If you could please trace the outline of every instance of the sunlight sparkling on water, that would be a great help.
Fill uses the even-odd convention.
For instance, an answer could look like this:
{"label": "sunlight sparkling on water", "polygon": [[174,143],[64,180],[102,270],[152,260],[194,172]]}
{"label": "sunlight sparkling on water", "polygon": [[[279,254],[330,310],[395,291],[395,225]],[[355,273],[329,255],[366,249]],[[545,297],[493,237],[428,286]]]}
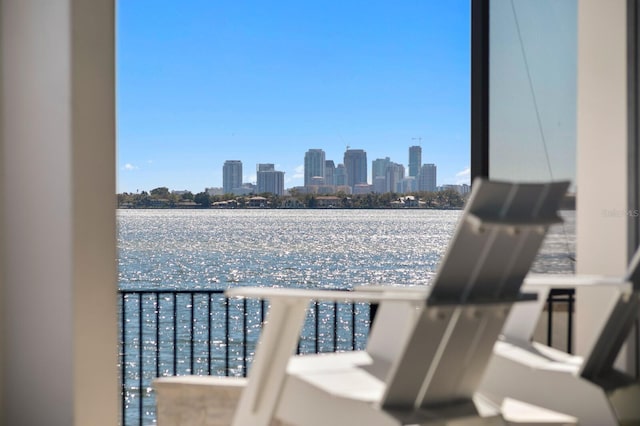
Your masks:
{"label": "sunlight sparkling on water", "polygon": [[226,288],[230,285],[266,285],[325,288],[349,288],[355,285],[371,283],[408,284],[418,285],[427,283],[432,275],[459,217],[459,211],[351,211],[269,210],[145,211],[119,211],[119,250],[120,282],[122,287]]}
{"label": "sunlight sparkling on water", "polygon": [[[460,216],[461,211],[421,210],[119,210],[118,215],[120,288],[206,288],[223,289],[230,286],[247,285],[319,288],[347,288],[367,284],[426,285],[431,280]],[[571,272],[572,266],[570,258],[574,253],[573,230],[573,214],[569,213],[566,225],[554,228],[547,240],[542,257],[534,266],[533,271]]]}
{"label": "sunlight sparkling on water", "polygon": [[[355,285],[370,284],[427,285],[432,278],[461,215],[459,211],[413,210],[122,210],[118,214],[120,288],[125,289],[224,289],[231,286],[252,285],[318,288],[350,288]],[[155,396],[149,392],[151,381],[158,375],[187,374],[242,375],[252,360],[260,327],[261,303],[255,300],[226,302],[222,295],[167,295],[124,296],[121,303],[125,328],[120,330],[124,343],[124,377],[126,416],[134,424],[141,409],[145,424],[155,424]],[[363,304],[335,307],[331,304],[322,304],[308,312],[299,347],[302,353],[323,352],[364,347],[369,327],[370,316],[369,305]],[[572,258],[574,251],[574,213],[569,212],[566,225],[554,227],[533,267],[534,272],[572,272]],[[139,362],[134,356],[139,353],[143,355]]]}

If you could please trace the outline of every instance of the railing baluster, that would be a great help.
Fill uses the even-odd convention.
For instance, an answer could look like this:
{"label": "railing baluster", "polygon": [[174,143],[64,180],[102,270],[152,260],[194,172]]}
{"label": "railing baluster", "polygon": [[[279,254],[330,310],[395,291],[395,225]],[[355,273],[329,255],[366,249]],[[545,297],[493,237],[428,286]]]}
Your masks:
{"label": "railing baluster", "polygon": [[356,350],[356,303],[352,303],[352,319],[351,317],[352,323],[352,350]]}
{"label": "railing baluster", "polygon": [[121,385],[122,383],[121,390],[122,393],[121,397],[122,425],[126,426],[126,416],[125,418],[127,404],[126,403],[126,297],[126,293],[121,293],[121,328],[122,326],[121,335]]}
{"label": "railing baluster", "polygon": [[226,347],[225,356],[225,375],[229,377],[229,354],[230,350],[229,343],[230,345],[229,332],[230,329],[229,324],[229,314],[230,310],[229,307],[230,301],[227,297],[225,300],[225,343]]}
{"label": "railing baluster", "polygon": [[156,323],[156,356],[155,360],[156,366],[156,377],[160,377],[160,293],[156,291],[155,295],[156,301],[156,313],[155,311],[156,317],[155,319]]}
{"label": "railing baluster", "polygon": [[551,347],[552,345],[553,329],[552,324],[553,326],[553,309],[554,295],[553,290],[551,290],[548,297],[547,302],[547,345]]}
{"label": "railing baluster", "polygon": [[315,300],[314,305],[315,327],[315,352],[316,354],[320,352],[319,343],[320,332],[319,327],[319,312],[320,302]]}
{"label": "railing baluster", "polygon": [[138,359],[138,371],[139,379],[138,383],[139,387],[139,424],[142,425],[143,423],[143,367],[143,306],[142,302],[144,293],[140,293],[138,299],[138,316],[139,324]]}
{"label": "railing baluster", "polygon": [[567,352],[571,354],[573,353],[572,348],[572,343],[573,335],[572,337],[573,323],[574,297],[574,292],[568,293],[568,314],[567,347]]}
{"label": "railing baluster", "polygon": [[194,374],[194,347],[195,343],[194,326],[194,315],[195,311],[194,298],[194,293],[190,293],[190,303],[191,307],[190,314],[190,341],[191,339],[190,346],[190,374]]}
{"label": "railing baluster", "polygon": [[333,306],[333,310],[334,314],[333,321],[333,352],[337,352],[338,334],[338,303],[334,301]]}
{"label": "railing baluster", "polygon": [[173,349],[173,376],[177,375],[177,354],[178,350],[177,329],[177,293],[174,292],[173,295]]}
{"label": "railing baluster", "polygon": [[213,337],[212,332],[213,327],[212,326],[212,295],[210,292],[208,295],[207,319],[208,335],[208,366],[207,371],[210,376],[212,372],[211,368],[212,366],[212,341]]}
{"label": "railing baluster", "polygon": [[369,305],[370,309],[369,314],[369,323],[370,327],[371,327],[375,319],[377,313],[378,305],[377,303],[370,303]]}
{"label": "railing baluster", "polygon": [[243,354],[242,358],[243,364],[243,376],[247,377],[247,299],[243,297],[242,301],[243,307],[242,321],[243,339]]}

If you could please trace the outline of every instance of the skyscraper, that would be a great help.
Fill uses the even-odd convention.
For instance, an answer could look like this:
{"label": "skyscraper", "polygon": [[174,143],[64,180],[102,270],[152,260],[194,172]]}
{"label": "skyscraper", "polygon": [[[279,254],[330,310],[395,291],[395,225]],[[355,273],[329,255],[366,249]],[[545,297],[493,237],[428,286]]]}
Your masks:
{"label": "skyscraper", "polygon": [[405,174],[405,169],[403,165],[391,162],[390,163],[385,171],[386,185],[386,192],[403,192],[399,185],[404,178]]}
{"label": "skyscraper", "polygon": [[255,171],[260,172],[275,171],[275,165],[272,163],[259,163],[257,166],[257,170]]}
{"label": "skyscraper", "polygon": [[422,148],[419,146],[411,146],[409,149],[409,177],[417,177],[420,172],[420,167],[422,160]]}
{"label": "skyscraper", "polygon": [[400,191],[398,192],[401,192],[405,194],[410,193],[417,191],[417,181],[416,177],[408,176],[406,176],[400,181],[398,186]]}
{"label": "skyscraper", "polygon": [[284,172],[280,171],[276,171],[273,164],[258,164],[257,171],[257,193],[271,193],[280,196],[284,194]]}
{"label": "skyscraper", "polygon": [[316,177],[321,177],[324,181],[325,173],[325,152],[321,149],[310,149],[305,153],[304,166],[304,185],[308,186],[312,184],[312,179]]}
{"label": "skyscraper", "polygon": [[333,160],[327,160],[325,161],[325,165],[324,184],[327,185],[331,185],[331,186],[335,185],[335,181],[334,177],[335,171],[335,164]]}
{"label": "skyscraper", "polygon": [[372,181],[374,181],[376,177],[384,177],[386,173],[386,169],[390,163],[390,158],[388,157],[377,159],[372,162]]}
{"label": "skyscraper", "polygon": [[350,186],[353,189],[356,184],[367,184],[367,161],[366,152],[361,149],[346,149],[344,156],[344,164],[346,171],[346,185]]}
{"label": "skyscraper", "polygon": [[387,192],[386,189],[386,177],[384,176],[377,176],[373,178],[372,187],[373,185],[373,192],[382,194],[383,193]]}
{"label": "skyscraper", "polygon": [[345,186],[346,184],[346,172],[344,164],[338,164],[336,167],[334,174],[334,180],[335,186]]}
{"label": "skyscraper", "polygon": [[426,191],[433,192],[436,190],[437,184],[436,177],[437,169],[435,164],[425,164],[421,167],[418,182],[418,191]]}
{"label": "skyscraper", "polygon": [[242,162],[238,160],[226,160],[223,166],[223,193],[234,193],[234,190],[242,186],[242,178],[243,174],[242,167]]}

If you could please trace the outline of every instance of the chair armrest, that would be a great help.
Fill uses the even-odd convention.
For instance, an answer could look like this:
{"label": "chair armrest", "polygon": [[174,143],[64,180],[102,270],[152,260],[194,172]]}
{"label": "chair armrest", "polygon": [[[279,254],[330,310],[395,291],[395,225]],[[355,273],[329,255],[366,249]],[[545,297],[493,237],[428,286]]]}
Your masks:
{"label": "chair armrest", "polygon": [[290,357],[294,354],[304,322],[308,305],[311,300],[360,302],[375,302],[396,301],[414,303],[423,303],[425,299],[424,293],[396,292],[333,291],[280,288],[244,287],[229,288],[224,293],[229,297],[239,297],[271,300],[271,305],[256,351],[255,358],[248,376],[248,384],[241,396],[233,421],[233,426],[252,425],[266,425],[271,420],[279,402],[284,383],[287,365]]}
{"label": "chair armrest", "polygon": [[428,296],[431,288],[432,287],[423,285],[419,286],[399,286],[380,284],[375,285],[359,285],[354,288],[355,291],[370,292],[385,292],[414,293],[420,294],[424,297]]}
{"label": "chair armrest", "polygon": [[502,333],[504,337],[518,341],[527,342],[531,340],[551,289],[605,288],[624,293],[633,291],[631,283],[621,278],[605,276],[591,275],[533,274],[529,274],[525,279],[522,287],[522,291],[538,293],[538,301],[531,303],[520,303],[514,305],[504,326]]}
{"label": "chair armrest", "polygon": [[426,292],[422,291],[416,292],[403,291],[398,288],[391,287],[384,291],[365,291],[363,287],[353,291],[339,290],[319,290],[263,287],[236,287],[225,290],[225,296],[275,300],[274,299],[297,301],[305,300],[308,302],[312,300],[340,302],[355,302],[412,301],[424,301],[426,297]]}
{"label": "chair armrest", "polygon": [[622,291],[632,291],[631,283],[620,277],[615,277],[595,275],[579,275],[557,274],[530,274],[525,278],[523,286],[523,291],[539,291],[539,289],[548,288],[561,289],[599,287],[609,287],[613,289],[618,289]]}

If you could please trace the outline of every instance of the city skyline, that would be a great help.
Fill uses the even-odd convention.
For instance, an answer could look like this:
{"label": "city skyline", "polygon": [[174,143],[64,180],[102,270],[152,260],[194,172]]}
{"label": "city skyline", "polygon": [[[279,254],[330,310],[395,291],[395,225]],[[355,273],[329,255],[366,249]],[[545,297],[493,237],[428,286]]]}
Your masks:
{"label": "city skyline", "polygon": [[[325,193],[328,187],[335,187],[337,191],[342,186],[349,187],[353,193],[357,193],[356,186],[360,186],[359,191],[382,193],[387,192],[407,193],[417,191],[437,191],[437,165],[432,163],[420,164],[417,171],[412,176],[410,168],[421,162],[422,149],[418,146],[408,147],[409,161],[408,167],[394,162],[388,157],[371,160],[371,171],[369,175],[366,150],[346,148],[342,162],[336,166],[334,160],[327,159],[324,150],[320,148],[309,148],[304,155],[304,185],[284,187],[284,172],[275,170],[275,163],[258,163],[256,167],[257,173],[256,181],[239,181],[243,168],[242,160],[226,160],[223,166],[223,182],[222,193],[246,194],[257,190],[258,193],[271,192],[281,196],[285,190],[303,188],[324,187]],[[278,177],[270,177],[271,180],[276,179],[278,184],[272,183],[267,186],[265,172],[277,173]],[[444,184],[444,186],[469,185],[465,182],[454,184]],[[209,192],[214,191],[220,187],[208,187],[204,189]]]}
{"label": "city skyline", "polygon": [[304,153],[308,147],[323,147],[327,157],[338,165],[347,146],[364,148],[369,159],[388,157],[407,166],[406,145],[420,145],[426,162],[438,164],[438,180],[446,184],[469,183],[470,145],[470,11],[468,1],[430,2],[411,0],[397,4],[342,2],[327,1],[320,4],[266,4],[253,0],[240,3],[231,1],[183,3],[143,0],[119,4],[117,11],[117,86],[118,192],[135,192],[164,186],[196,193],[207,187],[223,187],[222,165],[226,159],[243,159],[243,182],[257,182],[256,163],[272,163],[285,174],[285,188],[304,185]]}

